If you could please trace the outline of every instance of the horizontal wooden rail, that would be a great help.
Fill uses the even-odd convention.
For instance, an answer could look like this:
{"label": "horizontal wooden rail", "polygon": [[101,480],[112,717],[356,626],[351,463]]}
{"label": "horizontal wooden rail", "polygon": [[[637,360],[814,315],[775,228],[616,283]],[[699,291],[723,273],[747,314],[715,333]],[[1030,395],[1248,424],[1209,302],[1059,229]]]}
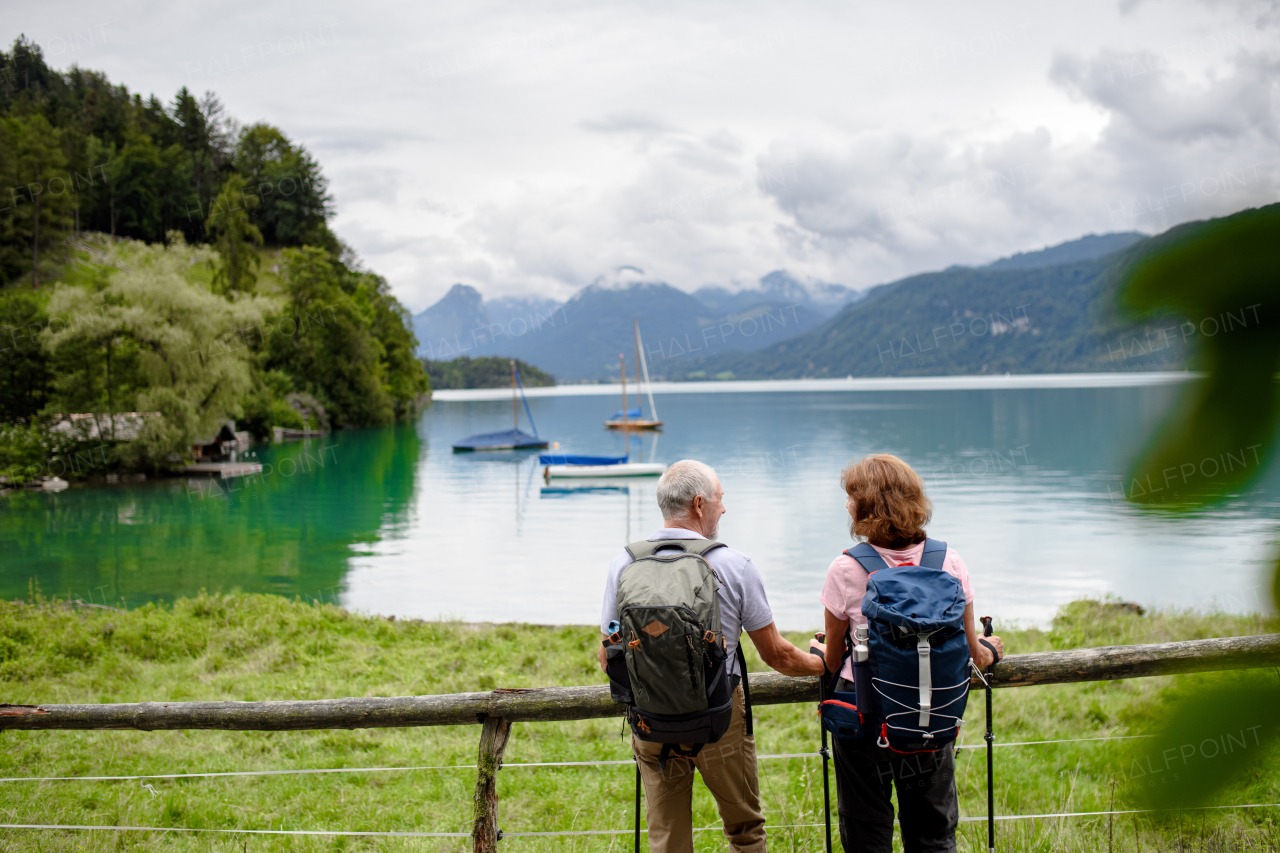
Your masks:
{"label": "horizontal wooden rail", "polygon": [[[0,730],[73,729],[134,729],[143,731],[185,729],[256,730],[305,730],[476,724],[497,716],[511,722],[580,720],[621,715],[622,708],[611,700],[606,685],[499,690],[481,692],[407,697],[245,702],[149,702],[125,704],[0,705]],[[994,686],[1000,688],[1280,666],[1280,634],[1010,655],[995,668]],[[817,678],[790,678],[773,672],[751,675],[752,703],[758,705],[816,702],[818,695]]]}

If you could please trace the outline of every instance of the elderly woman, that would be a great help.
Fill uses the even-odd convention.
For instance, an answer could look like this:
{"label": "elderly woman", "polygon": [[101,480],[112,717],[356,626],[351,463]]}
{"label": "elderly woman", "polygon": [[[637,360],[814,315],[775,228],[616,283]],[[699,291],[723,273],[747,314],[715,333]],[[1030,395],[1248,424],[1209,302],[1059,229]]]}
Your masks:
{"label": "elderly woman", "polygon": [[[903,849],[909,853],[917,851],[954,851],[958,812],[953,751],[949,745],[936,751],[905,754],[878,745],[874,731],[856,739],[836,739],[834,745],[841,841],[846,851],[891,852],[894,811],[890,789],[897,788]],[[889,454],[867,456],[841,472],[852,536],[869,544],[888,566],[921,565],[932,508],[919,475],[902,460]],[[827,637],[826,664],[831,673],[841,669],[837,691],[854,692],[851,662],[844,660],[848,628],[868,625],[861,609],[870,574],[858,561],[844,552],[830,564],[821,596]],[[974,624],[973,593],[967,568],[958,553],[948,547],[941,569],[958,580],[965,596],[964,626],[972,662],[983,669],[1005,654],[1000,637],[981,637]]]}

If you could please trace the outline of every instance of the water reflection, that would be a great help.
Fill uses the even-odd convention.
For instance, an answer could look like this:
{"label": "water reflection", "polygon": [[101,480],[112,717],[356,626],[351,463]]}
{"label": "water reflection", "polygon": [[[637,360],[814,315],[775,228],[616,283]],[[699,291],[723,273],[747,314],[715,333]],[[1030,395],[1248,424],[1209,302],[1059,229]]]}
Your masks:
{"label": "water reflection", "polygon": [[170,480],[103,487],[77,488],[55,494],[28,492],[14,494],[4,502],[0,549],[5,553],[0,593],[9,598],[27,595],[29,582],[37,583],[45,593],[128,606],[210,590],[268,592],[338,600],[353,545],[372,542],[405,529],[414,507],[421,440],[412,426],[338,433],[325,439],[254,448],[265,469],[261,475],[231,480]]}
{"label": "water reflection", "polygon": [[[1192,519],[1170,524],[1123,501],[1127,463],[1169,407],[1175,387],[1138,388],[670,395],[660,403],[667,426],[662,434],[622,436],[601,426],[615,401],[591,397],[534,397],[529,402],[542,434],[567,452],[669,462],[699,458],[718,469],[727,494],[720,538],[751,556],[761,569],[778,623],[797,630],[819,625],[818,595],[828,563],[850,544],[838,473],[849,460],[873,451],[899,454],[924,474],[936,508],[930,534],[946,539],[966,557],[983,611],[1031,622],[1047,622],[1057,605],[1079,595],[1112,593],[1145,604],[1259,609],[1265,599],[1259,576],[1274,537],[1276,478]],[[208,590],[255,590],[334,600],[365,611],[428,618],[588,623],[598,615],[605,567],[627,542],[647,536],[661,525],[652,480],[544,481],[536,452],[453,454],[451,442],[509,420],[509,401],[437,402],[416,425],[337,434],[323,441],[262,450],[270,475],[215,492],[175,482],[16,495],[0,504],[1,593],[24,596],[31,577],[46,591],[109,603],[123,597],[131,604]]]}

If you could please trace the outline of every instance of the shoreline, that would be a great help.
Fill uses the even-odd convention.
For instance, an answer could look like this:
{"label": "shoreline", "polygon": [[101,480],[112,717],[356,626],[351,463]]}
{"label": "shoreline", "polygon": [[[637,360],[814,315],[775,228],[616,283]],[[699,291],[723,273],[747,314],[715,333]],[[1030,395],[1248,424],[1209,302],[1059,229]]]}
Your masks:
{"label": "shoreline", "polygon": [[[1055,389],[1062,388],[1121,388],[1171,385],[1201,378],[1203,374],[1184,371],[1153,372],[975,375],[901,377],[861,377],[834,379],[737,380],[686,382],[653,382],[650,387],[654,394],[830,392],[856,392]],[[563,385],[525,388],[526,397],[619,396],[622,387],[616,383],[588,385]],[[509,388],[486,389],[442,389],[433,392],[433,402],[456,402],[502,400],[509,399],[511,392]]]}

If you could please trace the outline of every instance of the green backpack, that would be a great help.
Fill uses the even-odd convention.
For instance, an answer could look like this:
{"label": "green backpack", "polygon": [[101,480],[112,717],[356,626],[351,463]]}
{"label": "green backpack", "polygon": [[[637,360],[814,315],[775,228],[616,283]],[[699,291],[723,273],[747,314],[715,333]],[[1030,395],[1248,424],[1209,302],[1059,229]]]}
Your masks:
{"label": "green backpack", "polygon": [[[603,642],[612,699],[625,704],[631,729],[639,740],[664,744],[658,762],[663,769],[668,755],[695,757],[704,744],[718,741],[731,722],[733,689],[727,671],[726,639],[721,629],[717,577],[705,559],[706,553],[724,544],[715,540],[682,540],[640,541],[626,546],[633,560],[619,576],[617,595],[618,629]],[[693,744],[690,752],[679,749],[678,744]],[[657,554],[658,549],[680,549]],[[745,679],[745,662],[740,667]]]}

